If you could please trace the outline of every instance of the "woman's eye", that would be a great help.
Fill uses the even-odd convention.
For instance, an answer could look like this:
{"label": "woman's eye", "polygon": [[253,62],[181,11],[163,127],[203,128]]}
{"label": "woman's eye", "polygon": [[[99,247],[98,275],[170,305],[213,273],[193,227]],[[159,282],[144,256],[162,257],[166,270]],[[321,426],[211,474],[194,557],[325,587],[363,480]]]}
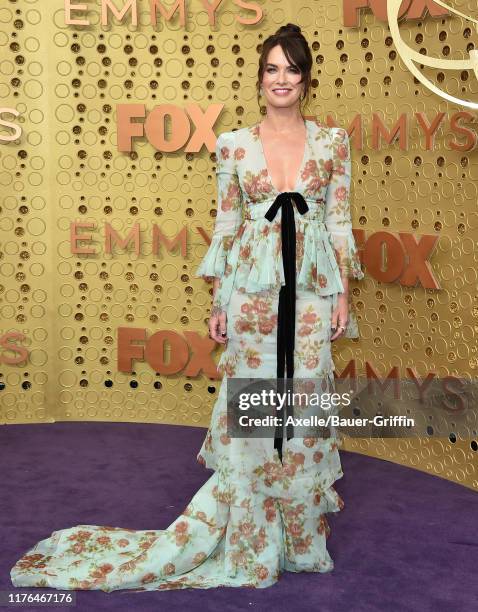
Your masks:
{"label": "woman's eye", "polygon": [[[291,67],[289,68],[292,72],[297,73],[300,71],[298,69],[294,67]],[[267,71],[268,72],[274,71],[276,69],[272,68],[268,68]]]}

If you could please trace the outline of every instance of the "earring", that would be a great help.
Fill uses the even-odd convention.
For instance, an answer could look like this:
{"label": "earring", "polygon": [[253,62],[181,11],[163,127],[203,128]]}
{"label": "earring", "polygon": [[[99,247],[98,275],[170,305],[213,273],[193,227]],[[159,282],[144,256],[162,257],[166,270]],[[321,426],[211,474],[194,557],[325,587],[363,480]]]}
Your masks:
{"label": "earring", "polygon": [[261,86],[260,91],[260,96],[263,96],[263,90]]}

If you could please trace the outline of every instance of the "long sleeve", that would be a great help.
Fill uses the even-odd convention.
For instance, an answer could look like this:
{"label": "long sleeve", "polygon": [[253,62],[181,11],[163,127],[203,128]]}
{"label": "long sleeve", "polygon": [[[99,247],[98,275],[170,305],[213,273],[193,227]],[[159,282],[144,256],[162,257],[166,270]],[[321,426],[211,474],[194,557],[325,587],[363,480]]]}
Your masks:
{"label": "long sleeve", "polygon": [[325,224],[331,235],[334,250],[341,275],[346,277],[360,279],[364,277],[352,229],[350,206],[351,162],[351,155],[349,138],[345,128],[331,128],[333,138],[332,143],[333,167],[326,195]]}
{"label": "long sleeve", "polygon": [[242,194],[236,169],[235,155],[235,137],[234,132],[224,132],[218,136],[215,149],[216,159],[217,193],[217,212],[212,240],[208,250],[197,270],[195,276],[202,277],[207,280],[211,280],[215,277],[221,277],[229,272],[226,268],[227,262],[227,256],[232,246],[235,234],[242,221],[242,211],[243,205]]}

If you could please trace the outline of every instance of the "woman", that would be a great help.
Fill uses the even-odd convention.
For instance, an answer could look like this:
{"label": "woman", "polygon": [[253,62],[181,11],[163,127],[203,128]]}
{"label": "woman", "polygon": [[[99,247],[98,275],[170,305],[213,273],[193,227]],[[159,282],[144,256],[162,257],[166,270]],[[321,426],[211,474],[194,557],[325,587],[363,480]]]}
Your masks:
{"label": "woman", "polygon": [[274,437],[244,438],[228,436],[226,380],[231,378],[324,379],[334,385],[331,342],[345,334],[349,320],[348,277],[363,278],[351,229],[349,201],[350,153],[347,132],[302,119],[299,108],[310,87],[312,59],[308,44],[297,26],[289,24],[265,41],[259,65],[259,82],[266,100],[267,116],[263,123],[219,135],[216,146],[218,209],[212,242],[196,274],[214,281],[214,296],[209,326],[211,338],[227,346],[217,367],[225,375],[198,461],[215,471],[182,513],[166,530],[139,531],[101,526],[82,525],[54,532],[20,559],[10,573],[15,586],[42,586],[62,589],[149,590],[196,587],[239,586],[267,587],[275,583],[283,570],[329,572],[334,566],[325,545],[330,532],[325,513],[339,511],[344,505],[332,484],[343,475],[335,437],[294,437],[274,429]]}

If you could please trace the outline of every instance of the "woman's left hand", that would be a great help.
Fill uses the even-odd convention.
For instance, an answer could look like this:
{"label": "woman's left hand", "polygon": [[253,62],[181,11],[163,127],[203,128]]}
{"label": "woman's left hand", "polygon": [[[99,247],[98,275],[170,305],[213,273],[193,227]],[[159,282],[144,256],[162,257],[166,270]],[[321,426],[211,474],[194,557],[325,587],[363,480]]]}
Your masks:
{"label": "woman's left hand", "polygon": [[333,311],[331,323],[332,331],[331,342],[343,336],[348,324],[348,313],[349,309],[348,298],[348,293],[339,293],[337,297],[337,308]]}

